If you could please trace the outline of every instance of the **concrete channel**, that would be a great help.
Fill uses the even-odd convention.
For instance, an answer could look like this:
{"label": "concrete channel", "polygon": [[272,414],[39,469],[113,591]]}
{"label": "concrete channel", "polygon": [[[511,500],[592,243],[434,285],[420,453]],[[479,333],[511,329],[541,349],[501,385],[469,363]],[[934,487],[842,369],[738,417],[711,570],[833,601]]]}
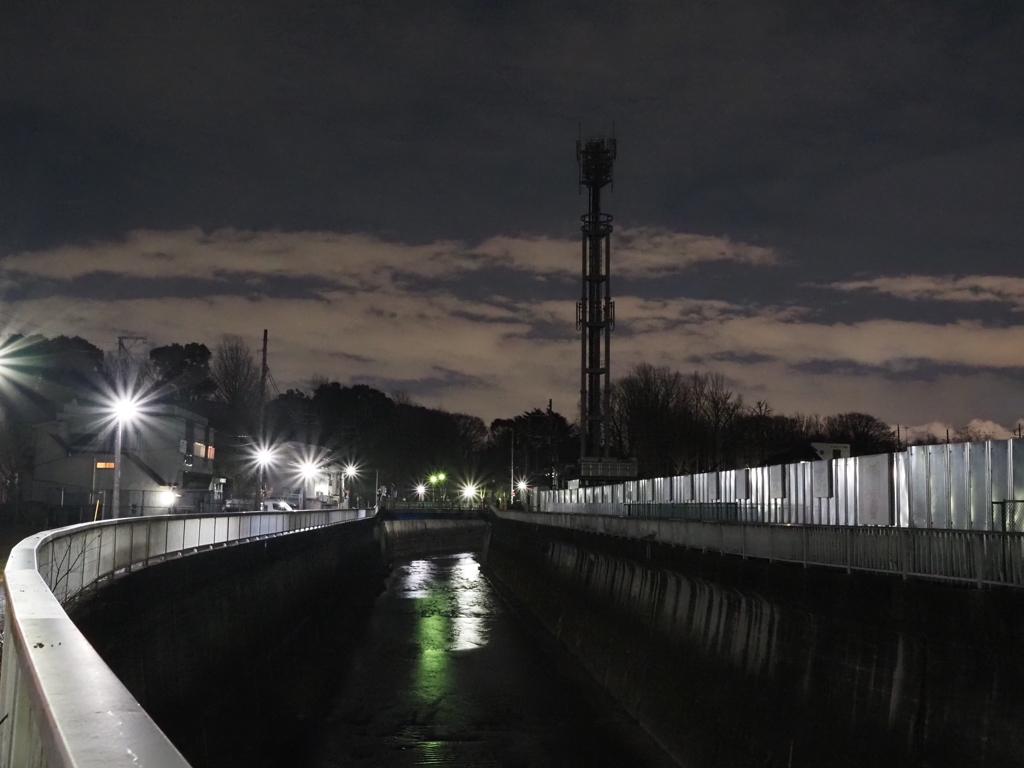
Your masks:
{"label": "concrete channel", "polygon": [[[277,521],[274,535],[242,530],[232,546],[214,544],[134,570],[129,567],[65,603],[78,630],[183,757],[180,763],[149,760],[159,766],[279,766],[536,765],[827,766],[974,766],[1019,764],[1024,745],[1024,664],[1017,650],[1024,639],[1024,593],[780,563],[688,548],[630,534],[625,523],[614,537],[588,530],[573,517],[419,513],[377,519]],[[115,766],[118,762],[69,761],[39,738],[37,762],[0,765]],[[0,759],[12,744],[0,721]],[[40,662],[51,652],[44,642],[30,650]],[[125,549],[140,550],[134,534]],[[90,691],[77,690],[88,706]]]}

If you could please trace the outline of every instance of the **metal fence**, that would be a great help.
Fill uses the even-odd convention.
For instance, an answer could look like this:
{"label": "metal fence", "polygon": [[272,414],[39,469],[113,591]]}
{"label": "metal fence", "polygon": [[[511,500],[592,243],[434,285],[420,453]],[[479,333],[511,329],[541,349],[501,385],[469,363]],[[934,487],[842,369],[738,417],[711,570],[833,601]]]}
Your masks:
{"label": "metal fence", "polygon": [[1014,533],[848,526],[844,527],[753,524],[736,525],[727,523],[564,513],[498,511],[499,517],[533,524],[587,531],[633,539],[655,541],[707,551],[777,561],[844,569],[848,572],[871,572],[975,584],[1024,587],[1024,534]]}
{"label": "metal fence", "polygon": [[995,530],[1019,533],[1024,533],[1024,501],[1011,500],[993,502],[993,523]]}
{"label": "metal fence", "polygon": [[0,680],[0,768],[115,768],[150,764],[164,768],[187,768],[187,763],[105,664],[68,617],[63,606],[114,577],[168,559],[282,535],[336,525],[373,514],[365,510],[330,510],[303,512],[130,518],[78,525],[36,534],[13,548],[5,572],[6,619]]}
{"label": "metal fence", "polygon": [[642,503],[624,504],[625,515],[631,517],[661,518],[700,521],[743,522],[740,505],[734,502],[684,502],[676,504]]}
{"label": "metal fence", "polygon": [[430,501],[403,501],[390,498],[384,498],[381,503],[380,509],[397,510],[480,510],[486,507],[482,500],[474,500],[452,499],[434,502]]}
{"label": "metal fence", "polygon": [[[632,481],[593,487],[534,492],[533,507],[539,511],[627,515],[631,505],[735,504],[739,522],[842,526],[885,526],[953,530],[1024,530],[1012,516],[1008,528],[1003,528],[1002,511],[992,505],[1024,499],[1024,439],[1015,439],[913,447],[897,453],[721,471]],[[664,505],[661,510],[670,517],[684,514]]]}

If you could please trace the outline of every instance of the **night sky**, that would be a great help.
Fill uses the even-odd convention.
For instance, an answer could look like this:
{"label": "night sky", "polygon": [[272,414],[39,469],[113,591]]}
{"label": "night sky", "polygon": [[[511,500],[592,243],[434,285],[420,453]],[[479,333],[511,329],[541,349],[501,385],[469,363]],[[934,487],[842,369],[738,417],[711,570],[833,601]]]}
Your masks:
{"label": "night sky", "polygon": [[619,324],[612,338],[613,373],[639,362],[721,372],[747,401],[767,400],[777,412],[867,411],[894,424],[957,428],[976,418],[1012,428],[1024,414],[1024,3],[1013,1],[705,0],[686,2],[227,2],[133,3],[6,0],[0,7],[0,315],[6,331],[78,334],[109,350],[119,334],[145,334],[153,345],[200,340],[213,348],[224,334],[242,334],[254,348],[268,327],[271,371],[282,390],[320,376],[410,393],[418,402],[493,418],[548,404],[571,416],[577,403],[579,344],[573,320],[579,289],[579,220],[587,201],[577,193],[576,135],[616,131],[620,152],[607,209],[615,215],[612,290]]}

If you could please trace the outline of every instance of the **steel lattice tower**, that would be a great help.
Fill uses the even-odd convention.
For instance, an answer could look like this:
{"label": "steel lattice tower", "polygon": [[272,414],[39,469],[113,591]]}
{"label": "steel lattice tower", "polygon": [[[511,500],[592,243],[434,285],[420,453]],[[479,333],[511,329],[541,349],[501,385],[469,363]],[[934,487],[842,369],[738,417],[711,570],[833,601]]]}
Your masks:
{"label": "steel lattice tower", "polygon": [[581,459],[609,457],[610,446],[607,417],[609,410],[610,358],[610,333],[614,326],[614,303],[610,298],[610,240],[612,216],[601,211],[601,190],[612,183],[616,146],[616,138],[598,137],[577,141],[576,151],[579,169],[579,185],[588,189],[589,212],[582,216],[582,297],[577,304],[576,327],[581,333],[580,445]]}

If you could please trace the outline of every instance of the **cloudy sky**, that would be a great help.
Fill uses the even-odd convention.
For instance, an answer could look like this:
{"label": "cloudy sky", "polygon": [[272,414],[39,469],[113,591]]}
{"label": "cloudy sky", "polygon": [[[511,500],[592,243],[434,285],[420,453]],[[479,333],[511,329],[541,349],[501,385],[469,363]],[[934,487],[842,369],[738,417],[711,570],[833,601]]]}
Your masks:
{"label": "cloudy sky", "polygon": [[318,375],[408,392],[420,402],[494,418],[548,403],[570,414],[579,396],[574,307],[579,290],[579,219],[587,200],[577,194],[575,136],[615,130],[619,140],[615,187],[606,205],[615,216],[612,292],[618,306],[611,361],[620,374],[637,362],[722,372],[745,398],[784,412],[868,411],[894,424],[963,424],[975,418],[1012,426],[1024,412],[1024,5],[1017,0],[710,0],[626,2],[204,0],[169,3],[6,1],[0,10],[0,320],[8,331],[79,334],[110,350],[122,334],[146,335],[153,345],[242,335],[255,347],[268,327],[271,370],[282,389]]}

